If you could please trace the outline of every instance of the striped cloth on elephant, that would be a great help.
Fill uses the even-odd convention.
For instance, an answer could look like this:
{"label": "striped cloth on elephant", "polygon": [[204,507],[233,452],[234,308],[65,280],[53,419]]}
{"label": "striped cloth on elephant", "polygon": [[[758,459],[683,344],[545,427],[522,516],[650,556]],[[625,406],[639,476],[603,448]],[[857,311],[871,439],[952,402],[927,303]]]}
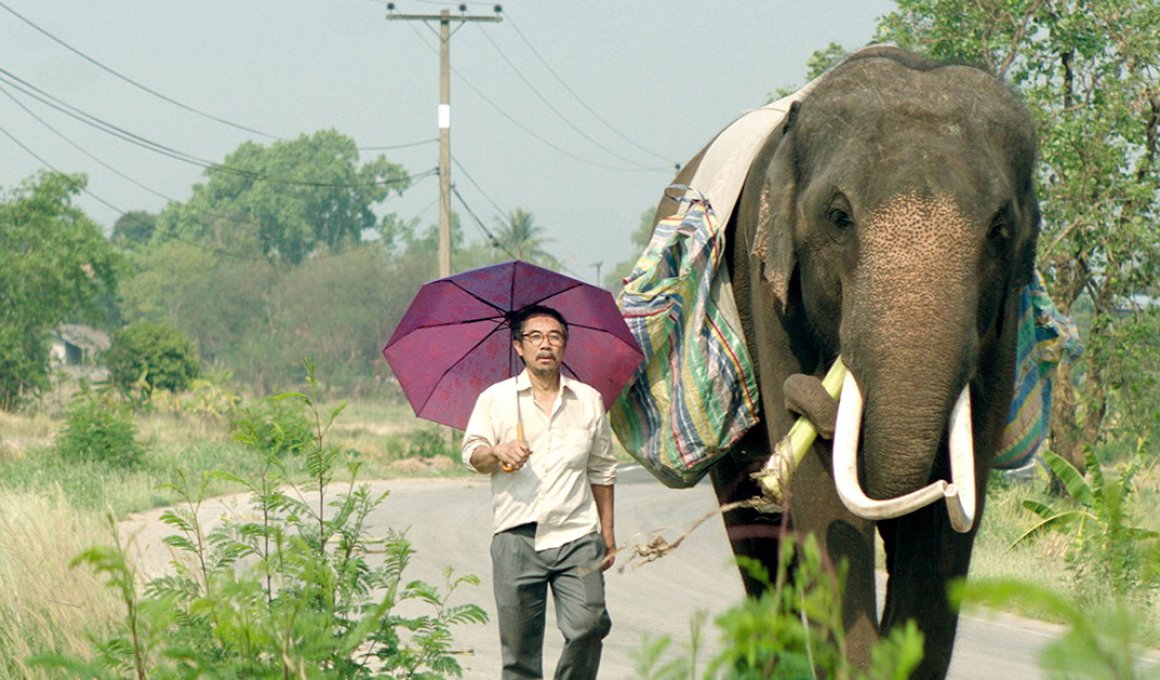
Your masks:
{"label": "striped cloth on elephant", "polygon": [[1075,324],[1070,318],[1058,312],[1044,286],[1039,273],[1035,272],[1032,282],[1021,291],[1019,306],[1019,323],[1014,397],[993,463],[995,469],[1012,470],[1026,467],[1040,454],[1049,435],[1053,387],[1052,382],[1054,370],[1061,360],[1074,361],[1083,351]]}
{"label": "striped cloth on elephant", "polygon": [[726,270],[722,265],[724,237],[706,197],[683,186],[675,188],[686,192],[677,214],[658,221],[647,248],[626,280],[619,300],[625,320],[645,355],[634,381],[619,397],[610,411],[610,424],[627,451],[667,486],[680,488],[694,485],[705,473],[710,465],[759,420],[756,378],[746,347]]}

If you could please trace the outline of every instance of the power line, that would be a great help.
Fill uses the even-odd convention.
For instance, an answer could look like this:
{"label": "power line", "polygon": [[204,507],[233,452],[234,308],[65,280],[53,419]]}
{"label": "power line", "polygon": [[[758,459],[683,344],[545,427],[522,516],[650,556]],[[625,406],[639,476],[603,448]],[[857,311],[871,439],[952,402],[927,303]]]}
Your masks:
{"label": "power line", "polygon": [[278,185],[330,188],[357,188],[375,186],[388,186],[410,182],[409,176],[366,183],[327,183],[276,177],[231,166],[215,163],[153,141],[90,114],[52,95],[0,66],[0,80],[24,94],[81,122],[112,136],[160,155],[205,169],[212,169]]}
{"label": "power line", "polygon": [[[587,159],[563,148],[540,135],[516,119],[485,94],[461,73],[452,66],[452,71],[463,84],[470,88],[478,96],[512,124],[536,140],[558,152],[576,161],[602,169],[621,172],[644,172],[639,169],[614,166]],[[417,29],[412,26],[412,30],[429,49],[434,49]]]}
{"label": "power line", "polygon": [[483,189],[480,185],[470,174],[462,164],[458,160],[453,157],[452,161],[460,171],[473,185],[495,209],[498,214],[502,215],[504,211]]}
{"label": "power line", "polygon": [[153,189],[141,183],[105,162],[74,142],[30,109],[3,86],[0,86],[0,91],[27,114],[57,136],[75,149],[103,167],[138,187],[160,198],[176,203],[182,202]]}
{"label": "power line", "polygon": [[[270,139],[288,141],[285,137],[253,128],[195,108],[127,76],[80,50],[43,28],[0,0],[0,7],[43,36],[96,67],[122,81],[165,102],[196,115],[239,130]],[[357,147],[361,151],[389,150],[425,144],[435,140],[422,140],[422,141],[396,145]]]}
{"label": "power line", "polygon": [[478,227],[485,235],[493,247],[500,249],[512,259],[516,259],[507,247],[497,238],[490,231],[466,202],[456,188],[453,185],[452,191],[460,203],[476,223]]}
{"label": "power line", "polygon": [[[379,146],[356,147],[361,151],[381,151],[415,147],[438,142],[438,138],[430,138],[424,140],[403,144]],[[366,0],[376,2],[379,0]]]}
{"label": "power line", "polygon": [[168,103],[194,114],[237,129],[271,139],[282,139],[279,136],[261,131],[202,111],[170,97],[136,81],[124,75],[74,47],[52,34],[16,11],[1,0],[0,7],[42,35],[91,64],[128,84]]}
{"label": "power line", "polygon": [[576,101],[607,128],[630,145],[661,160],[680,165],[669,158],[643,147],[631,138],[621,132],[586,103],[549,64],[523,33],[515,22],[512,22],[509,13],[508,18],[509,23],[523,41],[545,68]]}
{"label": "power line", "polygon": [[[170,240],[177,241],[211,254],[255,262],[266,262],[268,258],[232,252],[221,246],[212,246],[197,242],[174,233],[166,232],[165,237]],[[60,170],[13,135],[1,125],[0,133],[5,136],[49,170],[55,173],[63,175],[69,174]],[[126,217],[129,213],[88,189],[86,185],[80,190],[94,200],[104,205],[121,217]],[[252,222],[222,215],[217,215],[182,204],[195,213],[229,221],[239,224],[251,224]],[[313,255],[314,259],[321,259],[329,257],[337,257],[351,251],[347,250],[336,253],[332,252],[324,255]],[[433,171],[424,175],[426,176],[435,173]]]}
{"label": "power line", "polygon": [[574,122],[569,119],[546,97],[530,82],[494,40],[485,32],[484,36],[505,62],[520,79],[536,96],[540,101],[562,121],[572,129],[594,145],[617,159],[643,170],[667,170],[667,168],[650,167],[636,162],[624,156],[609,148],[579,128]]}
{"label": "power line", "polygon": [[[10,139],[14,143],[39,162],[45,167],[58,174],[66,175],[68,174],[61,171],[22,142],[1,125],[0,132]],[[126,214],[121,209],[97,195],[88,190],[87,187],[81,187],[83,192],[112,210],[122,215]]]}
{"label": "power line", "polygon": [[[250,225],[252,220],[239,218],[232,214],[219,213],[194,207],[185,202],[161,192],[140,182],[107,163],[78,144],[35,113],[4,88],[0,86],[0,91],[27,114],[59,138],[76,150],[116,175],[147,192],[172,203],[180,205],[197,215],[240,225]],[[86,186],[86,193],[116,212],[123,218],[127,213],[88,191]],[[429,177],[436,174],[437,170],[433,168],[413,177],[412,187]],[[14,139],[22,148],[48,168],[60,172],[27,147]]]}

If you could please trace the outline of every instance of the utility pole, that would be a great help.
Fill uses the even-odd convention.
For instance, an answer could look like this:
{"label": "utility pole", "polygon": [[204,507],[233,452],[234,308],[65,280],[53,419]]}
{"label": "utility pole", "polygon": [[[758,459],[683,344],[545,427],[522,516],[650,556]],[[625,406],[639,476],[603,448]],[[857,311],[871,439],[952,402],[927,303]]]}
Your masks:
{"label": "utility pole", "polygon": [[501,22],[502,5],[494,6],[495,16],[466,16],[466,4],[459,4],[460,15],[453,17],[448,9],[443,9],[436,15],[394,14],[395,3],[389,2],[387,20],[414,20],[428,22],[438,21],[440,28],[440,99],[437,114],[439,133],[439,163],[438,170],[440,183],[439,220],[439,278],[451,275],[451,253],[450,198],[451,192],[450,169],[450,54],[451,22],[457,22],[461,25],[470,22]]}

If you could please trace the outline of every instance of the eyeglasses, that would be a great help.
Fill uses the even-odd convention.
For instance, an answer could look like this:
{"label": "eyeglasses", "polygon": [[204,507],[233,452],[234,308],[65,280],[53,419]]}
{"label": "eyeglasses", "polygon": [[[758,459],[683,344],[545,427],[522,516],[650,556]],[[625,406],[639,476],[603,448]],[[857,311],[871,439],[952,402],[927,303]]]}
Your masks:
{"label": "eyeglasses", "polygon": [[524,333],[520,336],[525,340],[536,346],[542,345],[545,340],[552,346],[561,346],[567,337],[562,333],[558,331],[552,331],[546,334],[539,331],[533,331],[528,333]]}

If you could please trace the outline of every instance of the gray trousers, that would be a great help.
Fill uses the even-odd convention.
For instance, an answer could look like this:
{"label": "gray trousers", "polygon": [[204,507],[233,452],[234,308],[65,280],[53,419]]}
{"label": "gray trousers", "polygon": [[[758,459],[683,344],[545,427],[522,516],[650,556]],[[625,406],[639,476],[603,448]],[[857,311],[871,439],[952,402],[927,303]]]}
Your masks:
{"label": "gray trousers", "polygon": [[502,680],[539,679],[543,677],[542,664],[547,588],[551,587],[555,602],[558,626],[564,637],[565,644],[554,675],[557,680],[596,679],[603,639],[611,629],[611,620],[605,607],[604,582],[599,564],[607,552],[600,533],[593,533],[557,548],[538,551],[534,549],[535,524],[528,524],[495,534],[491,546],[494,591],[496,600],[503,663]]}

